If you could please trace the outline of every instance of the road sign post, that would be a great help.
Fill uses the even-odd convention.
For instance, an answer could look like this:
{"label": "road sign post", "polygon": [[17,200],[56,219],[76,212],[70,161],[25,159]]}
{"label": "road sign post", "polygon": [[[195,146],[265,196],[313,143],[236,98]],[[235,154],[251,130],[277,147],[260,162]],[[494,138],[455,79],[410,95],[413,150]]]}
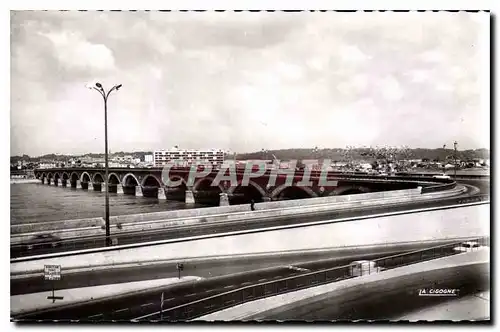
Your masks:
{"label": "road sign post", "polygon": [[181,271],[182,271],[184,267],[182,263],[177,263],[178,277],[180,280],[181,276]]}
{"label": "road sign post", "polygon": [[51,281],[52,285],[52,296],[48,296],[47,299],[52,300],[54,304],[56,300],[61,300],[64,298],[61,296],[55,296],[55,281],[60,280],[61,280],[61,266],[59,265],[44,265],[44,279],[47,280]]}

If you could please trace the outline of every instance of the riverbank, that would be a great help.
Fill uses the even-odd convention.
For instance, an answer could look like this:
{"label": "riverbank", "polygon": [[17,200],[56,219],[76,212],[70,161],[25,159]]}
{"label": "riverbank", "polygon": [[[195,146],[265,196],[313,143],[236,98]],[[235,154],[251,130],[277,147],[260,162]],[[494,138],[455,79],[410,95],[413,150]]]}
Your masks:
{"label": "riverbank", "polygon": [[16,178],[11,178],[10,180],[10,184],[19,184],[36,183],[40,183],[40,180],[36,179],[32,179]]}

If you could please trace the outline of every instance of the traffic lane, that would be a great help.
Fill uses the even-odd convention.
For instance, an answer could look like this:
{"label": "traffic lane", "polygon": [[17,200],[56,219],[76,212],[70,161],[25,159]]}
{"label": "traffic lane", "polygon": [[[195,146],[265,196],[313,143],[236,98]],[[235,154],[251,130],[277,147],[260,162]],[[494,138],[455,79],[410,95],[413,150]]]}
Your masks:
{"label": "traffic lane", "polygon": [[[134,317],[133,319],[144,321],[159,320],[171,320],[174,316],[176,320],[187,320],[184,318],[184,313],[192,308],[186,307],[168,310],[164,310],[162,314],[159,311],[152,314],[145,315]],[[203,304],[207,309],[222,308],[226,308],[232,304],[237,305],[236,300],[230,295],[223,297],[217,297],[210,301]],[[279,294],[291,292],[308,287],[303,279],[292,278],[287,280],[286,290],[282,289]],[[323,268],[331,268],[336,265],[338,268],[335,273],[338,281],[349,277],[349,269],[347,263],[351,261],[346,261],[346,262],[328,266],[325,263]],[[432,252],[428,252],[421,255],[416,255],[411,257],[411,261],[414,263],[438,258]],[[383,261],[380,267],[385,267],[390,268],[402,263],[397,260],[385,265]],[[191,315],[188,320],[204,315],[212,310],[208,310],[203,312],[195,312],[195,316]],[[255,299],[262,298],[262,295],[256,295]],[[446,253],[442,253],[438,257],[449,255]],[[274,296],[274,293],[270,293],[268,296]],[[374,259],[374,256],[367,259]],[[295,265],[300,266],[304,267],[304,265]],[[333,281],[329,281],[328,283],[335,282]],[[407,264],[411,264],[409,261]]]}
{"label": "traffic lane", "polygon": [[419,296],[417,291],[421,288],[459,288],[459,298],[489,289],[489,276],[485,269],[478,270],[478,265],[473,265],[453,272],[437,270],[427,273],[424,278],[420,273],[413,278],[409,275],[401,287],[394,286],[390,281],[383,283],[377,283],[377,287],[368,288],[361,294],[354,294],[355,290],[338,291],[336,295],[324,300],[281,311],[277,310],[272,313],[264,313],[256,315],[249,319],[268,320],[380,320],[394,319],[410,312],[429,306],[436,305],[441,301],[452,300],[456,298],[430,297]]}
{"label": "traffic lane", "polygon": [[[375,255],[388,256],[396,252],[428,248],[430,244],[420,243],[405,244],[387,247],[377,247],[341,249],[321,252],[285,253],[279,255],[241,258],[237,257],[213,260],[208,259],[204,261],[195,262],[181,261],[184,265],[183,275],[192,275],[209,278],[275,266],[304,263],[314,261],[321,261],[346,257]],[[55,283],[56,289],[67,289],[146,280],[177,277],[176,262],[172,262],[121,268],[115,266],[109,269],[71,273],[66,273],[62,267],[62,279]],[[11,279],[11,295],[16,295],[47,291],[52,289],[52,284],[45,281],[42,275],[34,277]],[[431,246],[449,243],[449,240],[435,243]]]}
{"label": "traffic lane", "polygon": [[462,184],[471,185],[478,188],[479,189],[481,194],[490,194],[490,180],[481,180],[467,179],[463,179],[457,178],[457,182],[458,184]]}
{"label": "traffic lane", "polygon": [[[203,224],[171,228],[150,233],[146,235],[139,232],[131,234],[115,234],[120,245],[162,240],[175,239],[179,239],[185,237],[222,233],[241,230],[248,230],[272,226],[280,226],[289,225],[340,218],[359,217],[377,213],[398,212],[408,210],[411,206],[411,209],[416,209],[428,207],[438,207],[447,205],[458,204],[459,198],[451,198],[444,200],[434,200],[430,202],[414,202],[402,205],[396,204],[389,206],[379,206],[367,208],[357,208],[341,211],[332,211],[320,212],[309,215],[266,218],[243,221],[231,222],[216,224]],[[80,240],[76,239],[68,243],[63,243],[63,246],[55,248],[45,248],[28,251],[20,248],[11,248],[11,257],[17,257],[38,255],[75,250],[79,250],[102,247],[104,246],[104,239],[93,240],[91,241],[84,239]]]}
{"label": "traffic lane", "polygon": [[[91,303],[71,305],[63,309],[46,310],[42,313],[20,316],[19,319],[54,320],[88,319],[93,320],[129,320],[149,314],[154,314],[148,320],[160,319],[156,315],[160,306],[161,296],[161,290],[156,289],[151,291],[145,291],[132,295],[125,295],[106,300],[98,300]],[[254,284],[280,279],[310,272],[312,269],[303,269],[307,267],[312,268],[308,262],[303,264],[297,264],[292,267],[279,267],[230,276],[214,278],[193,282],[183,285],[176,285],[165,288],[164,299],[164,310],[211,296]],[[353,260],[364,259],[375,259],[382,256],[378,255],[363,255],[320,262],[313,262],[316,268],[331,268],[337,266],[345,266]],[[429,254],[426,260],[434,257]],[[346,270],[340,274],[345,274]]]}
{"label": "traffic lane", "polygon": [[[19,319],[50,320],[73,320],[77,319],[100,320],[127,320],[159,311],[162,290],[144,291],[138,294],[121,296],[117,298],[98,300],[92,303],[71,306],[67,308],[58,310],[48,310],[41,313],[29,315],[21,315]],[[164,309],[166,309],[187,303],[242,287],[310,272],[311,270],[301,269],[294,265],[293,267],[279,267],[230,276],[214,278],[192,282],[182,285],[168,286],[164,288]],[[341,258],[337,260],[329,260],[325,265],[329,267],[348,264],[353,259],[367,258],[367,255],[358,256],[348,258]],[[379,256],[371,255],[375,258]]]}

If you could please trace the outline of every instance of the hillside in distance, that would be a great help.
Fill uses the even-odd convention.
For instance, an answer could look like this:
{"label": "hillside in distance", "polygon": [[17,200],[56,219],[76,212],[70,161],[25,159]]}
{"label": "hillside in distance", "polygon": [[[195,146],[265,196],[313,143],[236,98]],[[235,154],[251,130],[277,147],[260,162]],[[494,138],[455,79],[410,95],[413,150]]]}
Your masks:
{"label": "hillside in distance", "polygon": [[[226,159],[233,159],[235,156],[237,160],[256,159],[273,159],[273,155],[280,160],[324,159],[329,159],[333,161],[343,161],[347,158],[355,160],[370,160],[375,159],[369,155],[370,150],[361,148],[348,150],[340,148],[326,149],[295,149],[282,149],[244,153],[226,155]],[[427,149],[418,148],[414,149],[408,149],[406,153],[396,156],[397,158],[418,159],[425,159],[441,161],[448,159],[453,159],[454,153],[454,149],[445,149],[441,148],[435,149]],[[64,161],[74,157],[81,158],[85,157],[98,158],[104,158],[104,153],[88,153],[84,155],[69,155],[51,154],[35,157],[31,157],[27,155],[19,156],[10,156],[11,163],[17,163],[17,161],[22,160],[29,162],[38,162],[43,160]],[[490,159],[490,151],[487,149],[476,149],[474,150],[461,150],[457,151],[457,158],[462,160],[479,159]],[[145,151],[127,152],[120,151],[115,153],[110,154],[110,156],[121,156],[128,155],[144,160],[144,156],[153,153]]]}
{"label": "hillside in distance", "polygon": [[[273,155],[280,160],[290,160],[295,159],[299,160],[308,159],[329,159],[333,161],[343,161],[347,158],[355,160],[373,160],[375,157],[371,157],[369,149],[360,148],[351,150],[343,149],[286,149],[262,151],[242,154],[237,154],[235,159],[273,159]],[[405,151],[407,152],[395,156],[396,158],[415,159],[425,159],[441,161],[448,159],[453,159],[454,153],[454,149],[427,149],[418,148]],[[457,159],[465,160],[476,159],[487,159],[491,157],[488,149],[469,150],[457,151]],[[229,160],[232,156],[228,156]]]}

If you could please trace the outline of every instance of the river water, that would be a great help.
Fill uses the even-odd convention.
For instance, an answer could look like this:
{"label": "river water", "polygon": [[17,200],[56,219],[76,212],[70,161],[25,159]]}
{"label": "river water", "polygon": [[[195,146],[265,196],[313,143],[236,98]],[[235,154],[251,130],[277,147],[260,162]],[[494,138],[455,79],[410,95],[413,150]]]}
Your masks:
{"label": "river water", "polygon": [[[30,223],[59,220],[64,220],[95,217],[104,217],[105,205],[105,192],[84,191],[80,189],[50,186],[45,184],[37,183],[10,184],[11,198],[10,210],[11,214],[11,224]],[[154,198],[138,197],[120,194],[110,194],[110,216],[154,212],[187,208],[184,202],[160,200]]]}

